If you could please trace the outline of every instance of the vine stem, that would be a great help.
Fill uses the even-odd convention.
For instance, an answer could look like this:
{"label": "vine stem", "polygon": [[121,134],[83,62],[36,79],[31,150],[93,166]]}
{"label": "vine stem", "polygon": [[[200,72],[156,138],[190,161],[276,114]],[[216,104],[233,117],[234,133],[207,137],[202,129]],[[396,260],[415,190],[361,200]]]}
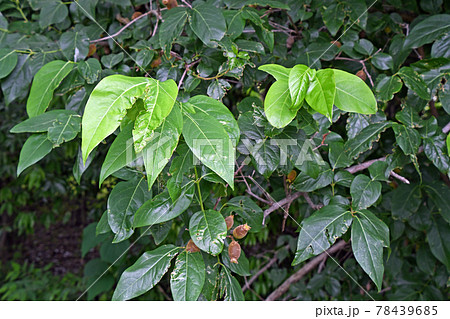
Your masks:
{"label": "vine stem", "polygon": [[204,208],[202,198],[200,184],[199,186],[201,178],[200,180],[198,177],[197,169],[195,166],[194,169],[196,178],[196,182],[199,195],[199,199],[200,205],[202,212],[204,212]]}

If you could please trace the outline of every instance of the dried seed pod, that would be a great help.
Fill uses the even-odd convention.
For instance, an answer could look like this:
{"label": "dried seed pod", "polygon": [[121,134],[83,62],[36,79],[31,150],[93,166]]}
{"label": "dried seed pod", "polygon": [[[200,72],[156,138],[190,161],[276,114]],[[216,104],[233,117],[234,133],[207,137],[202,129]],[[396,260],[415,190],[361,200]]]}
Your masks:
{"label": "dried seed pod", "polygon": [[175,7],[178,7],[178,4],[176,0],[163,0],[162,2],[167,8],[169,10]]}
{"label": "dried seed pod", "polygon": [[96,49],[96,45],[93,43],[89,45],[88,57],[93,55],[94,53],[95,55]]}
{"label": "dried seed pod", "polygon": [[143,14],[142,12],[136,11],[135,11],[132,16],[132,20],[133,20],[137,18]]}
{"label": "dried seed pod", "polygon": [[332,41],[330,42],[339,48],[343,45],[338,41]]}
{"label": "dried seed pod", "polygon": [[241,252],[241,248],[238,242],[232,240],[228,248],[228,252],[231,264],[232,263],[238,264],[238,260],[240,256]]}
{"label": "dried seed pod", "polygon": [[360,77],[364,82],[366,79],[366,74],[362,68],[361,70],[359,70],[356,74],[356,76]]}
{"label": "dried seed pod", "polygon": [[296,171],[294,170],[292,170],[287,176],[287,182],[292,183],[295,179],[297,175]]}
{"label": "dried seed pod", "polygon": [[186,251],[192,253],[199,252],[200,250],[191,239],[191,241],[190,239],[186,246]]}
{"label": "dried seed pod", "polygon": [[227,228],[227,230],[230,230],[232,227],[234,223],[234,215],[231,215],[227,217],[226,216],[225,220]]}
{"label": "dried seed pod", "polygon": [[248,232],[251,228],[251,227],[246,224],[242,225],[240,225],[235,228],[233,232],[233,234],[234,238],[239,239],[241,239],[245,237]]}

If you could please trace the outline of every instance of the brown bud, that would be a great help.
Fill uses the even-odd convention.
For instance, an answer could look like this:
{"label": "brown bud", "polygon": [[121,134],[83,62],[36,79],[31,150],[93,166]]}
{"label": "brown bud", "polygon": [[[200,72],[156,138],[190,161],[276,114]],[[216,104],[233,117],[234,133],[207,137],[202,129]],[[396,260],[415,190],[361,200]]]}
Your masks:
{"label": "brown bud", "polygon": [[286,41],[286,46],[288,49],[292,48],[293,45],[295,41],[295,37],[291,36],[289,36]]}
{"label": "brown bud", "polygon": [[339,48],[343,45],[338,41],[331,41],[331,43],[335,45]]}
{"label": "brown bud", "polygon": [[232,263],[238,264],[238,260],[240,256],[241,252],[241,248],[238,242],[232,240],[228,248],[228,252],[231,264]]}
{"label": "brown bud", "polygon": [[136,19],[137,18],[143,14],[142,12],[137,11],[135,12],[134,12],[132,16],[132,20]]}
{"label": "brown bud", "polygon": [[167,8],[169,10],[175,7],[178,7],[178,4],[176,0],[162,0],[163,6],[164,4]]}
{"label": "brown bud", "polygon": [[296,171],[294,170],[292,170],[287,176],[287,182],[292,183],[295,179],[297,175]]}
{"label": "brown bud", "polygon": [[227,230],[230,230],[232,227],[234,223],[234,215],[231,215],[227,217],[226,216],[225,220],[227,228]]}
{"label": "brown bud", "polygon": [[162,62],[161,57],[158,56],[157,58],[153,60],[150,66],[152,67],[150,68],[157,68]]}
{"label": "brown bud", "polygon": [[246,224],[242,225],[240,225],[235,228],[233,232],[233,234],[234,238],[239,239],[241,239],[245,237],[248,232],[251,228],[251,227]]}
{"label": "brown bud", "polygon": [[96,45],[93,43],[89,45],[89,49],[87,57],[88,56],[93,56],[91,55],[95,54],[96,50]]}
{"label": "brown bud", "polygon": [[186,251],[192,253],[199,252],[200,250],[191,239],[191,241],[190,239],[186,246]]}
{"label": "brown bud", "polygon": [[359,70],[356,74],[356,76],[360,77],[364,82],[366,79],[366,75],[363,69]]}

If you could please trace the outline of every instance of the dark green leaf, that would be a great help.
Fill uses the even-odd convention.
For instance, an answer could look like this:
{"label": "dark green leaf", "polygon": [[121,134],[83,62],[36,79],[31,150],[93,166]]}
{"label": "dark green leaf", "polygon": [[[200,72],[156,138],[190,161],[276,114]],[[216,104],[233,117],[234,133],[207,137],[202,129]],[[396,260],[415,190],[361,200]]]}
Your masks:
{"label": "dark green leaf", "polygon": [[16,52],[14,50],[6,49],[0,49],[0,79],[4,78],[10,74],[14,69],[16,65],[18,60],[18,56]]}
{"label": "dark green leaf", "polygon": [[205,280],[205,264],[201,253],[199,252],[192,253],[185,251],[179,254],[175,262],[175,267],[171,274],[170,285],[173,298],[176,301],[196,301],[202,291]]}
{"label": "dark green leaf", "polygon": [[356,176],[352,183],[350,188],[350,192],[352,197],[352,205],[354,209],[364,209],[371,206],[377,201],[381,194],[381,183],[377,181],[372,180],[366,175],[361,174]]}
{"label": "dark green leaf", "polygon": [[32,134],[27,140],[24,144],[22,148],[20,153],[19,162],[17,168],[17,176],[19,176],[25,169],[34,164],[51,152],[52,148],[52,144],[47,138],[46,134]]}
{"label": "dark green leaf", "polygon": [[371,124],[363,129],[361,131],[355,138],[348,140],[345,145],[345,150],[348,154],[348,156],[352,158],[356,158],[359,154],[366,151],[372,147],[372,143],[376,141],[380,138],[381,133],[392,125],[392,122],[388,121],[379,123]]}
{"label": "dark green leaf", "polygon": [[189,230],[191,237],[194,242],[200,249],[213,255],[218,255],[222,251],[224,243],[223,242],[227,233],[227,229],[225,221],[222,215],[218,211],[210,210],[206,210],[204,211],[199,211],[191,217],[189,224]]}
{"label": "dark green leaf", "polygon": [[87,36],[84,32],[66,31],[62,35],[59,41],[59,44],[64,55],[68,60],[76,62],[84,60],[87,55],[89,51],[89,40]]}
{"label": "dark green leaf", "polygon": [[441,14],[437,15],[434,15],[427,18],[416,25],[413,28],[406,38],[404,45],[409,48],[417,48],[425,44],[432,42],[437,39],[443,34],[450,30],[450,15],[446,14]]}
{"label": "dark green leaf", "polygon": [[420,187],[419,185],[413,185],[401,184],[397,189],[393,191],[391,203],[392,214],[394,218],[398,218],[402,220],[406,220],[414,213],[418,210],[420,205],[422,201]]}
{"label": "dark green leaf", "polygon": [[213,41],[220,41],[223,37],[226,31],[226,24],[225,19],[221,11],[212,5],[207,3],[200,3],[193,7],[189,21],[191,27],[194,32],[202,41],[205,45],[214,47],[218,45]]}
{"label": "dark green leaf", "polygon": [[114,293],[112,300],[128,300],[143,294],[155,286],[159,282],[170,266],[170,262],[176,255],[180,249],[172,245],[164,245],[154,250],[145,253],[131,266],[124,271],[121,276]]}

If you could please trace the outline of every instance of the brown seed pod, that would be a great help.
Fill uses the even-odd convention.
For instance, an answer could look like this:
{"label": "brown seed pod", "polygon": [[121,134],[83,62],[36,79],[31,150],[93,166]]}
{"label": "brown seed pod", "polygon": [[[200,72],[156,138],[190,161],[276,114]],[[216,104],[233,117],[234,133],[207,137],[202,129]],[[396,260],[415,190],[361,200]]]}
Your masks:
{"label": "brown seed pod", "polygon": [[135,11],[132,16],[132,20],[133,20],[137,18],[143,14],[142,12],[136,11]]}
{"label": "brown seed pod", "polygon": [[338,41],[332,41],[330,42],[339,48],[343,45]]}
{"label": "brown seed pod", "polygon": [[225,220],[227,228],[227,230],[230,230],[232,227],[234,223],[234,215],[231,215],[227,217],[226,216]]}
{"label": "brown seed pod", "polygon": [[199,252],[200,250],[191,239],[187,244],[185,249],[187,250],[185,251],[192,253]]}
{"label": "brown seed pod", "polygon": [[239,239],[241,239],[245,237],[248,232],[251,228],[251,227],[246,224],[242,225],[240,225],[235,228],[233,232],[233,234],[234,238]]}
{"label": "brown seed pod", "polygon": [[232,263],[238,264],[238,260],[240,256],[241,252],[241,248],[238,242],[232,240],[228,248],[228,252],[231,264]]}
{"label": "brown seed pod", "polygon": [[163,6],[164,4],[167,8],[169,10],[175,7],[178,7],[178,4],[176,0],[162,0]]}
{"label": "brown seed pod", "polygon": [[96,50],[96,45],[93,43],[89,45],[89,49],[87,57],[88,56],[93,56],[91,55],[95,54]]}
{"label": "brown seed pod", "polygon": [[292,183],[295,179],[297,175],[296,171],[294,170],[292,170],[287,176],[287,182]]}
{"label": "brown seed pod", "polygon": [[366,79],[366,75],[363,69],[359,70],[356,74],[356,76],[360,77],[364,82]]}

